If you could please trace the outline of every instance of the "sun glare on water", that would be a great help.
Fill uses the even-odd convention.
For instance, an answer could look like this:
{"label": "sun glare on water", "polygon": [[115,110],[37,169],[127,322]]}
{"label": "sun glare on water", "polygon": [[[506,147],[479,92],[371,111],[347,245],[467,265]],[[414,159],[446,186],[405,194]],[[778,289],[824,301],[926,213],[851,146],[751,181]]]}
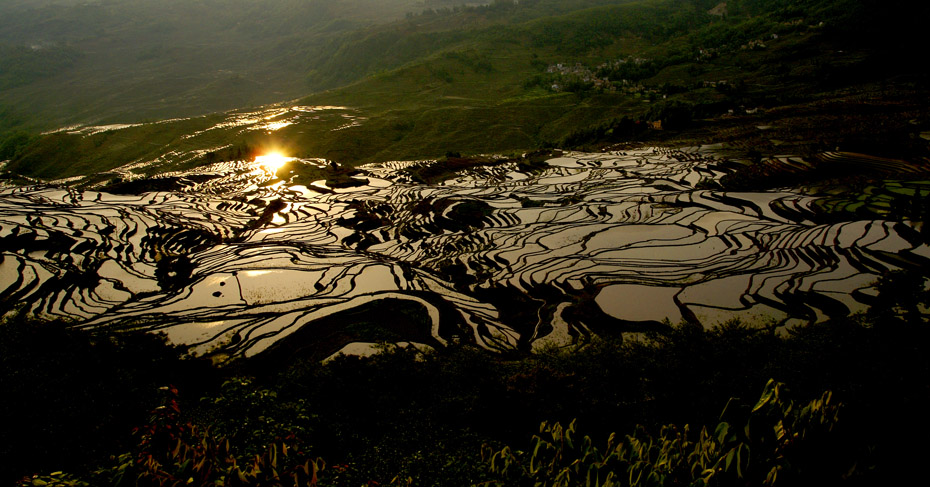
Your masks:
{"label": "sun glare on water", "polygon": [[256,157],[255,162],[261,165],[263,169],[274,175],[280,168],[293,159],[277,152],[271,153]]}

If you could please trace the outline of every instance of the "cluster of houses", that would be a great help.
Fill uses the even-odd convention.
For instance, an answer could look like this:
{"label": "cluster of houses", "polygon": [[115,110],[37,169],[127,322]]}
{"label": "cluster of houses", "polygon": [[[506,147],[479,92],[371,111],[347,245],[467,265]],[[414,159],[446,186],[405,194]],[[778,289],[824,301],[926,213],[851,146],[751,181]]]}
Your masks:
{"label": "cluster of houses", "polygon": [[[764,40],[760,39],[754,39],[745,44],[741,45],[740,48],[742,50],[755,50],[764,49],[767,47]],[[779,38],[778,34],[773,33],[770,38],[772,40],[776,40]]]}
{"label": "cluster of houses", "polygon": [[644,64],[651,61],[650,59],[634,57],[630,57],[628,58],[615,60],[604,63],[598,66],[597,70],[604,69],[617,69],[626,64],[630,63],[638,65]]}
{"label": "cluster of houses", "polygon": [[595,73],[589,68],[579,63],[572,65],[560,63],[548,66],[546,72],[550,74],[558,74],[562,79],[553,83],[550,87],[551,91],[561,92],[569,82],[579,82],[592,85],[596,89],[607,91],[617,91],[611,83],[606,77],[597,77]]}
{"label": "cluster of houses", "polygon": [[699,62],[703,60],[711,59],[715,58],[720,54],[720,50],[716,48],[699,48],[695,60]]}
{"label": "cluster of houses", "polygon": [[564,91],[568,85],[579,82],[585,84],[590,85],[591,89],[608,92],[643,93],[649,90],[638,84],[625,79],[618,82],[612,82],[606,77],[599,77],[596,73],[605,70],[615,70],[627,63],[642,64],[650,60],[641,58],[629,58],[609,61],[600,65],[593,69],[578,63],[573,65],[561,63],[554,64],[547,67],[546,73],[558,75],[561,79],[555,82],[549,87],[552,91],[559,92]]}

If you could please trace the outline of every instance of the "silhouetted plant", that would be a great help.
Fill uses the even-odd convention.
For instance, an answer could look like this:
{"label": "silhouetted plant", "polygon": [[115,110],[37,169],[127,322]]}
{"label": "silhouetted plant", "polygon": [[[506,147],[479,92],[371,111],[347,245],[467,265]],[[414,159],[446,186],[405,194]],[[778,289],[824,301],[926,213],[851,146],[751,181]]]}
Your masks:
{"label": "silhouetted plant", "polygon": [[871,304],[868,314],[874,323],[885,325],[898,320],[911,324],[926,323],[926,317],[920,309],[930,307],[930,290],[927,290],[925,284],[927,279],[923,273],[913,270],[899,270],[885,273],[876,283],[877,296]]}
{"label": "silhouetted plant", "polygon": [[23,475],[61,470],[76,474],[95,467],[112,452],[127,448],[131,441],[130,430],[145,418],[147,411],[160,403],[156,386],[169,380],[186,389],[202,389],[202,384],[210,380],[215,372],[205,361],[197,359],[182,360],[183,348],[167,345],[163,335],[151,333],[115,333],[101,334],[73,328],[62,322],[43,323],[23,315],[17,315],[0,322],[0,423],[0,485],[11,485]]}
{"label": "silhouetted plant", "polygon": [[319,480],[319,473],[326,464],[319,458],[312,458],[302,450],[298,439],[292,435],[276,440],[268,445],[262,453],[249,456],[237,456],[227,437],[215,434],[209,428],[183,421],[176,388],[166,386],[166,403],[153,411],[149,424],[134,430],[138,443],[132,451],[118,456],[118,466],[96,472],[98,477],[109,480],[109,485],[164,486],[188,485],[201,486],[316,486]]}
{"label": "silhouetted plant", "polygon": [[228,438],[233,447],[233,454],[249,456],[262,453],[276,439],[295,435],[305,440],[310,434],[310,423],[314,416],[309,413],[305,400],[301,398],[286,400],[279,398],[278,392],[259,385],[252,377],[234,377],[224,381],[216,395],[201,398],[194,416],[194,421],[210,425],[213,434]]}
{"label": "silhouetted plant", "polygon": [[784,385],[771,379],[758,402],[738,425],[722,420],[711,433],[705,426],[695,436],[687,425],[682,428],[672,425],[662,426],[658,435],[652,435],[639,425],[632,434],[621,437],[614,432],[610,435],[603,450],[597,449],[590,436],[578,437],[574,420],[568,427],[542,422],[539,435],[534,435],[530,450],[518,451],[506,446],[499,450],[485,446],[484,457],[495,479],[484,483],[493,486],[513,485],[567,487],[579,485],[603,487],[613,486],[722,485],[790,485],[802,474],[813,474],[817,477],[839,478],[850,471],[810,472],[810,466],[817,466],[817,460],[806,457],[811,449],[824,446],[829,439],[829,433],[837,422],[841,404],[834,403],[830,391],[801,407],[784,397]]}

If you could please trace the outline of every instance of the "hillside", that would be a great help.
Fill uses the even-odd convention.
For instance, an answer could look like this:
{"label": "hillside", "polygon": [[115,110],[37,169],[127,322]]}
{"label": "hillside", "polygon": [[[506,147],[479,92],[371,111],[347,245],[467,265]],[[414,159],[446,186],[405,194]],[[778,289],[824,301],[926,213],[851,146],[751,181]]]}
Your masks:
{"label": "hillside", "polygon": [[[406,12],[420,8],[414,0],[210,0],[194,2],[176,0],[63,2],[59,0],[34,0],[0,5],[0,89],[0,106],[20,114],[26,126],[46,130],[79,123],[125,123],[195,115],[284,100],[312,91],[313,83],[305,77],[308,68],[317,62],[314,56],[331,39],[371,24],[402,18]],[[6,118],[0,125],[0,132],[14,123]]]}
{"label": "hillside", "polygon": [[[470,25],[486,26],[507,21],[501,8],[484,6],[485,2],[426,0],[210,0],[195,2],[172,0],[67,1],[61,0],[32,0],[0,4],[0,91],[0,134],[15,129],[47,130],[75,124],[128,123],[189,116],[291,99],[320,89],[343,85],[380,69],[393,68],[411,56],[367,62],[360,57],[334,69],[328,62],[335,56],[358,53],[358,41],[363,49],[376,52],[380,46],[368,42],[373,27],[407,17],[419,24],[445,10],[471,8]],[[533,4],[534,17],[606,3],[610,0],[559,2],[544,0]],[[448,29],[450,25],[432,22],[428,29]]]}
{"label": "hillside", "polygon": [[[729,142],[769,154],[787,150],[804,153],[845,145],[924,158],[925,147],[913,138],[928,129],[925,69],[908,58],[909,46],[922,41],[910,34],[906,20],[917,18],[927,7],[919,7],[901,20],[876,15],[877,4],[857,2],[744,2],[730,8],[725,16],[711,14],[714,2],[677,0],[624,2],[541,16],[553,2],[541,1],[429,10],[393,23],[360,30],[330,44],[324,62],[308,72],[324,86],[361,77],[349,85],[324,91],[289,104],[127,128],[49,136],[20,152],[9,168],[24,175],[53,179],[100,173],[132,163],[146,174],[211,160],[201,155],[233,148],[283,148],[291,155],[326,158],[350,165],[382,160],[438,157],[448,152],[478,153],[521,151],[541,147],[599,147],[623,142],[680,143]],[[345,106],[345,113],[329,122],[313,117],[301,121],[279,111],[294,106]],[[272,130],[249,129],[234,120],[248,119],[248,112],[290,120]],[[640,125],[619,129],[624,116]],[[862,34],[885,41],[864,44]],[[763,135],[756,127],[769,127]]]}

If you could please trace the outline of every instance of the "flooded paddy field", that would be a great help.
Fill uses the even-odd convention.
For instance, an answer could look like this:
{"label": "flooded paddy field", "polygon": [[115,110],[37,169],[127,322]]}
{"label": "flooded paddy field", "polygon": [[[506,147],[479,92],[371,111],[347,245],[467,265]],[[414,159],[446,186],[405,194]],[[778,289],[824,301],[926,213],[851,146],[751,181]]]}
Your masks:
{"label": "flooded paddy field", "polygon": [[[732,162],[706,147],[677,150],[652,149],[600,154],[566,153],[550,157],[545,165],[529,167],[510,161],[464,168],[433,184],[416,182],[415,171],[437,162],[390,162],[360,167],[354,187],[329,188],[325,181],[301,180],[279,164],[325,166],[325,161],[308,160],[223,162],[176,174],[177,190],[125,195],[42,186],[3,188],[0,194],[0,306],[50,319],[62,318],[86,329],[144,329],[166,333],[170,340],[219,357],[252,356],[275,350],[324,358],[342,349],[360,353],[372,342],[401,342],[436,348],[461,341],[500,351],[572,344],[592,334],[621,334],[654,330],[664,319],[712,325],[735,318],[751,324],[785,327],[866,310],[874,293],[873,282],[885,271],[927,265],[930,249],[909,222],[874,219],[835,222],[821,217],[822,200],[791,190],[728,192],[704,187],[728,173]],[[783,156],[782,164],[801,164],[800,159]]]}

